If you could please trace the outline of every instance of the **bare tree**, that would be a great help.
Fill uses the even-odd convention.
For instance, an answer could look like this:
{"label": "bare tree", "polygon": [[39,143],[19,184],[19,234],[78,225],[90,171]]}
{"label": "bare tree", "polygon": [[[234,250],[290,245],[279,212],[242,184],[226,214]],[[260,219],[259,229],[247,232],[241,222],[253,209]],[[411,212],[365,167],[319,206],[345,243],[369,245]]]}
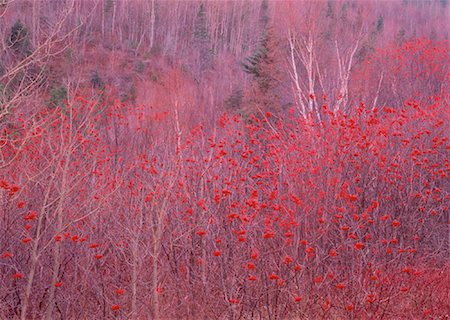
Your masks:
{"label": "bare tree", "polygon": [[[27,51],[17,58],[11,57],[11,52],[17,45],[25,43],[29,37],[28,32],[23,25],[17,25],[17,29],[10,32],[15,32],[21,37],[17,38],[13,33],[10,37],[10,42],[2,52],[2,56],[9,56],[10,58],[5,60],[4,70],[0,77],[0,84],[2,84],[2,97],[0,113],[0,121],[9,114],[10,114],[13,108],[29,95],[34,94],[37,89],[44,85],[46,77],[46,66],[52,58],[62,53],[68,48],[70,39],[81,25],[80,24],[66,31],[64,26],[73,12],[74,5],[74,1],[69,1],[63,8],[56,22],[51,25],[48,30],[40,32],[37,13],[39,9],[39,2],[34,1],[33,5],[36,15],[33,15],[33,29],[33,39],[34,49],[27,45]],[[6,10],[13,10],[10,6],[19,5],[13,2],[7,4]]]}

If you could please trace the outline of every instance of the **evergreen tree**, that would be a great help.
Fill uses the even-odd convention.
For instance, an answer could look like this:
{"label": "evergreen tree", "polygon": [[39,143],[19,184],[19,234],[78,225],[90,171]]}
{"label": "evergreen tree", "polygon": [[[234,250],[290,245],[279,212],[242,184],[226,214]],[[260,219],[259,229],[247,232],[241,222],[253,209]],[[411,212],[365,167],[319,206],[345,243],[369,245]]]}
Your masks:
{"label": "evergreen tree", "polygon": [[205,69],[209,68],[212,62],[212,54],[210,46],[210,38],[207,25],[206,9],[204,3],[201,3],[195,20],[193,35],[194,43],[194,47],[197,52],[200,71],[204,71]]}
{"label": "evergreen tree", "polygon": [[277,58],[276,47],[277,47],[272,30],[270,26],[269,9],[267,0],[263,0],[261,6],[261,13],[260,22],[262,30],[258,45],[252,54],[244,60],[241,64],[244,71],[252,76],[254,81],[253,85],[254,89],[249,102],[254,105],[257,109],[274,112],[279,111],[279,100],[275,91],[278,83]]}
{"label": "evergreen tree", "polygon": [[376,25],[376,31],[377,33],[381,33],[384,29],[384,18],[381,14],[378,18]]}
{"label": "evergreen tree", "polygon": [[247,73],[252,75],[254,80],[258,85],[259,90],[264,94],[268,92],[274,80],[272,74],[271,65],[275,62],[271,51],[270,44],[270,39],[269,30],[264,30],[261,36],[258,47],[256,49],[253,54],[246,58],[242,64],[243,70]]}
{"label": "evergreen tree", "polygon": [[13,49],[17,52],[27,56],[31,53],[31,46],[29,38],[28,31],[24,24],[18,19],[11,28],[10,34],[7,39],[7,44]]}
{"label": "evergreen tree", "polygon": [[209,36],[207,26],[206,12],[204,3],[201,3],[195,20],[194,32],[193,33],[194,39],[198,42],[205,42],[209,40]]}

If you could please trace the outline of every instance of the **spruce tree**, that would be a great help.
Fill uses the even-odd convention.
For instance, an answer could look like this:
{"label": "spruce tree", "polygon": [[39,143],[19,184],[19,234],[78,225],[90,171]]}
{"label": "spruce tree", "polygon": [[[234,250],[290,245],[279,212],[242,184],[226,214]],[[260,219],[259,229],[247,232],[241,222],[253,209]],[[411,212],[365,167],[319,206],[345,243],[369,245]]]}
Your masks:
{"label": "spruce tree", "polygon": [[195,21],[193,34],[194,46],[197,52],[200,71],[203,71],[209,67],[210,67],[212,60],[212,54],[210,46],[210,38],[207,25],[207,21],[205,4],[201,3],[198,11],[196,17]]}
{"label": "spruce tree", "polygon": [[253,81],[253,91],[249,100],[250,104],[253,105],[252,112],[259,110],[275,112],[279,111],[279,100],[275,91],[278,83],[277,59],[276,44],[272,30],[270,26],[269,9],[267,0],[263,0],[261,6],[261,12],[260,23],[262,31],[256,48],[251,55],[246,58],[241,64],[244,72],[252,75]]}

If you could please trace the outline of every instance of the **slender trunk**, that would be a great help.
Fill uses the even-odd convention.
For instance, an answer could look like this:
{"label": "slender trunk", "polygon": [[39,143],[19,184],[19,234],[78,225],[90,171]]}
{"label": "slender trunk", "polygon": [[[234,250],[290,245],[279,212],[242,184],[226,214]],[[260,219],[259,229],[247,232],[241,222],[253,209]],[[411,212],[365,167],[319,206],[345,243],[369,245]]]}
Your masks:
{"label": "slender trunk", "polygon": [[150,49],[152,49],[154,44],[154,37],[155,29],[154,31],[155,25],[155,1],[153,0],[151,0],[151,5],[150,24],[150,28],[151,26],[150,33]]}
{"label": "slender trunk", "polygon": [[132,296],[131,299],[131,319],[137,319],[137,288],[138,276],[140,267],[140,263],[139,256],[140,258],[139,249],[139,243],[141,234],[143,230],[144,222],[144,216],[143,218],[144,210],[144,200],[142,197],[141,202],[141,212],[139,216],[139,220],[136,228],[134,232],[134,240],[132,244],[132,256],[133,262],[132,260],[131,289]]}
{"label": "slender trunk", "polygon": [[295,91],[294,93],[296,97],[297,105],[299,104],[301,108],[299,111],[304,118],[306,118],[306,108],[303,102],[302,93],[302,91],[300,85],[299,78],[296,65],[294,51],[295,53],[295,46],[293,37],[290,33],[289,35],[290,53],[290,61],[292,69],[291,77],[294,83],[295,87]]}
{"label": "slender trunk", "polygon": [[32,41],[34,46],[37,46],[38,39],[39,25],[39,6],[40,8],[39,0],[33,0],[32,9],[32,24],[33,28],[32,37]]}
{"label": "slender trunk", "polygon": [[132,273],[131,292],[132,290],[131,309],[131,319],[137,319],[137,289],[138,267],[138,245],[139,241],[140,240],[136,239],[133,243],[133,256]]}
{"label": "slender trunk", "polygon": [[[56,242],[54,247],[53,256],[52,278],[51,285],[49,291],[49,299],[48,306],[46,311],[45,318],[49,320],[52,319],[53,310],[55,303],[55,295],[56,287],[53,285],[58,281],[61,262],[61,247],[60,242]],[[69,169],[70,159],[70,154],[68,150],[64,161],[65,162],[62,174],[61,187],[61,191],[60,196],[57,207],[56,216],[57,214],[56,229],[59,230],[63,230],[63,207],[65,200],[67,190],[67,174]]]}
{"label": "slender trunk", "polygon": [[152,280],[152,284],[153,306],[153,313],[154,317],[152,317],[156,320],[160,320],[159,310],[160,308],[159,303],[159,299],[158,288],[159,280],[158,271],[159,273],[158,264],[158,260],[160,244],[160,240],[161,228],[159,227],[158,226],[156,234],[156,238],[154,242],[153,251],[153,257]]}
{"label": "slender trunk", "polygon": [[104,38],[105,32],[105,11],[104,2],[102,2],[101,13],[101,28],[102,38]]}
{"label": "slender trunk", "polygon": [[153,228],[153,241],[152,256],[153,260],[152,271],[152,284],[153,310],[154,320],[160,320],[160,308],[158,286],[159,288],[159,268],[158,264],[159,256],[161,251],[162,235],[163,237],[165,219],[167,214],[167,208],[169,197],[171,193],[172,188],[175,182],[174,178],[169,184],[159,212],[156,218],[155,225]]}
{"label": "slender trunk", "polygon": [[[113,7],[112,24],[111,28],[112,32],[112,36],[116,35],[115,34],[116,17],[117,5],[115,0],[113,3]],[[114,42],[114,39],[113,40]]]}
{"label": "slender trunk", "polygon": [[27,319],[27,314],[34,278],[35,273],[38,260],[38,255],[39,243],[44,222],[46,213],[46,208],[50,194],[53,178],[49,183],[47,188],[42,206],[38,219],[37,227],[31,255],[31,261],[30,270],[28,275],[26,288],[22,306],[20,319],[23,320]]}

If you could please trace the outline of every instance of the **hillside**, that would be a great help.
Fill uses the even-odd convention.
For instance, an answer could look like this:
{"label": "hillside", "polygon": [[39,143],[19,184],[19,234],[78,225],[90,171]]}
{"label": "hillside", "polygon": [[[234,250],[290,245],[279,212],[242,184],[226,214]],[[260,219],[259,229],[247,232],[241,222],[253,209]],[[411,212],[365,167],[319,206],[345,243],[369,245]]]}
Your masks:
{"label": "hillside", "polygon": [[449,316],[450,276],[450,157],[448,1],[262,1],[62,0],[4,0],[0,2],[0,272],[0,319],[374,319],[445,319]]}

